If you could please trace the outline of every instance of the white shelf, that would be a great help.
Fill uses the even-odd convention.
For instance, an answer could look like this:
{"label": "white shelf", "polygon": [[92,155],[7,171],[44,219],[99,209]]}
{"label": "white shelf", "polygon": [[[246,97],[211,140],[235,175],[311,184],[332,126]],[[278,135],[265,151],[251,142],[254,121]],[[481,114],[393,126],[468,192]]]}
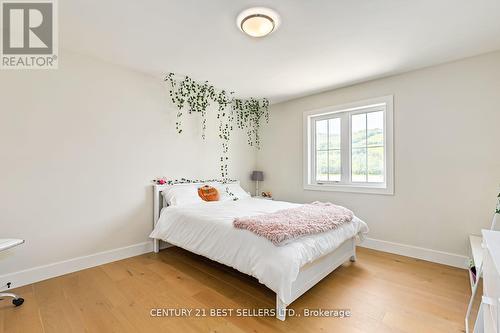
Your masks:
{"label": "white shelf", "polygon": [[483,233],[484,241],[485,246],[487,247],[491,257],[492,261],[497,272],[500,272],[500,231],[484,230],[481,232]]}
{"label": "white shelf", "polygon": [[478,276],[478,273],[483,261],[483,248],[482,243],[483,241],[481,236],[477,235],[470,235],[469,240],[471,252],[471,258],[473,262],[475,267],[476,273],[475,282],[473,279],[473,274],[469,268],[469,275],[471,290],[473,290],[475,284],[481,276]]}
{"label": "white shelf", "polygon": [[[482,230],[483,237],[476,235],[470,235],[469,239],[471,255],[471,260],[476,269],[477,279],[483,277],[483,257],[486,251],[487,257],[485,270],[491,272],[484,275],[485,288],[480,288],[485,292],[485,296],[491,296],[487,294],[492,292],[491,286],[500,286],[500,281],[493,281],[496,278],[492,278],[491,271],[492,269],[490,259],[492,249],[496,249],[497,253],[496,269],[497,280],[500,272],[500,243],[500,232],[494,231],[499,223],[500,214],[496,213],[494,215],[490,230]],[[474,327],[474,333],[490,332],[492,330],[487,327],[488,321],[488,315],[487,310],[491,306],[483,307],[485,298],[483,298],[479,308],[479,312]],[[467,309],[465,320],[466,328],[466,333],[470,333],[471,331],[469,320],[474,304],[474,300],[479,287],[478,281],[473,282],[471,270],[469,269],[470,282],[472,293]],[[500,301],[498,288],[495,297]],[[499,333],[500,329],[497,328],[496,332]],[[500,206],[500,198],[498,203]]]}
{"label": "white shelf", "polygon": [[482,237],[477,235],[470,235],[469,238],[471,250],[472,258],[474,262],[474,264],[477,270],[481,267],[483,259]]}

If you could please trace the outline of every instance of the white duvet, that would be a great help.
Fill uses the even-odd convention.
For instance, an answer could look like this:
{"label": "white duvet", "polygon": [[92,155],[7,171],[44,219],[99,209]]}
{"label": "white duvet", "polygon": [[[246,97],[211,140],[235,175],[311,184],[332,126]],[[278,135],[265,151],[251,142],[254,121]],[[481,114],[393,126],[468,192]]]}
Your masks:
{"label": "white duvet", "polygon": [[348,239],[356,235],[362,236],[368,232],[367,224],[355,217],[351,223],[344,224],[340,228],[319,234],[304,236],[289,242],[281,246],[276,246],[270,241],[247,230],[237,229],[232,225],[235,217],[251,216],[299,206],[292,203],[251,198],[247,198],[236,201],[206,202],[174,207],[167,207],[162,210],[160,218],[150,237],[162,240],[236,269],[255,278],[278,294],[281,300],[285,301],[290,299],[292,284],[296,279],[302,266],[316,259],[333,251]]}

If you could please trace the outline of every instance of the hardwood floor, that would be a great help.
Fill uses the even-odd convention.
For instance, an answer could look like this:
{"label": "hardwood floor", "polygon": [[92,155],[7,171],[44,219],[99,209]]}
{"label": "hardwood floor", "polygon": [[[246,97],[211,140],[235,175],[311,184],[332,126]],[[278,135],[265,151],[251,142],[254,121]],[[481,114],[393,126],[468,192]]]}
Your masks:
{"label": "hardwood floor", "polygon": [[169,248],[158,254],[146,254],[40,282],[14,290],[27,300],[20,308],[14,308],[9,301],[0,301],[0,332],[229,332],[423,332],[463,332],[463,321],[469,292],[467,271],[410,258],[359,248],[357,263],[347,263],[335,271],[290,306],[297,313],[303,313],[303,308],[349,309],[353,315],[348,318],[305,317],[290,317],[284,323],[272,317],[151,317],[151,308],[194,308],[198,309],[225,308],[253,309],[274,307],[274,293],[251,278],[227,267],[177,248]]}

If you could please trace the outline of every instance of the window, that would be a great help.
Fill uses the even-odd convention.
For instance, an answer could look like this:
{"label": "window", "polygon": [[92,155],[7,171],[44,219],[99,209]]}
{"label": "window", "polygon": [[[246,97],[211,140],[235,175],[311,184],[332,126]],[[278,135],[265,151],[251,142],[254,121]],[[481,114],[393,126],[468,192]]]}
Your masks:
{"label": "window", "polygon": [[304,188],[310,190],[317,190],[393,194],[393,96],[378,98],[320,110],[304,112]]}

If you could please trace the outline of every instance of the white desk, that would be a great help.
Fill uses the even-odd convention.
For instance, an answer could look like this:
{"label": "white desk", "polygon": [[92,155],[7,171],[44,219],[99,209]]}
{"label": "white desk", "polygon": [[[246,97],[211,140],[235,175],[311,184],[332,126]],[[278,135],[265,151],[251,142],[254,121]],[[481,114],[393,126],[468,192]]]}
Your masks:
{"label": "white desk", "polygon": [[24,240],[20,239],[0,239],[0,251],[3,251],[8,249],[19,245],[24,243]]}
{"label": "white desk", "polygon": [[[6,250],[24,243],[24,240],[20,239],[0,239],[0,252]],[[15,294],[6,292],[1,292],[0,295],[0,299],[3,299],[7,297],[12,298],[12,302],[16,307],[22,305],[24,301],[24,299]],[[10,287],[8,283],[7,285]]]}
{"label": "white desk", "polygon": [[500,250],[500,231],[482,230],[483,242],[485,248],[483,262],[483,303],[484,333],[500,333]]}

